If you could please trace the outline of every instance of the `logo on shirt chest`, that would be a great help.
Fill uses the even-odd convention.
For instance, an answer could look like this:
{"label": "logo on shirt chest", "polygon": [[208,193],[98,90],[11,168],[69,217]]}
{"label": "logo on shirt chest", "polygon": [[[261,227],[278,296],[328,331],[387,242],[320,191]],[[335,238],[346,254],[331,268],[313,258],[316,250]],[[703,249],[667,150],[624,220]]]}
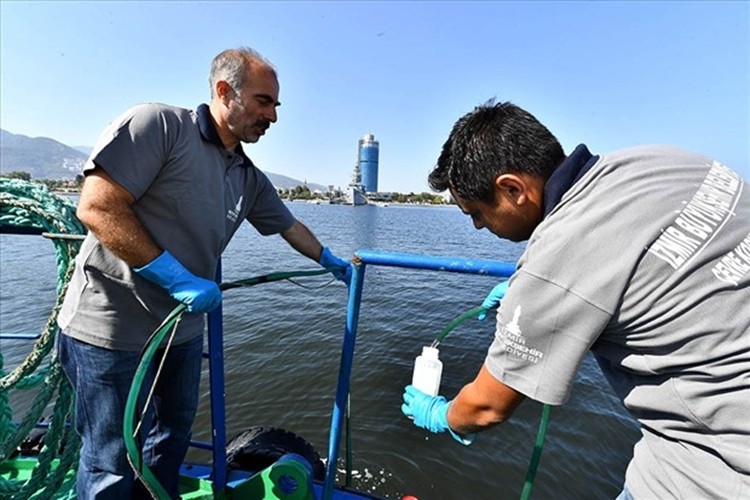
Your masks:
{"label": "logo on shirt chest", "polygon": [[241,194],[234,208],[231,208],[227,211],[226,218],[232,222],[232,223],[236,222],[240,214],[241,209],[242,205],[243,197]]}

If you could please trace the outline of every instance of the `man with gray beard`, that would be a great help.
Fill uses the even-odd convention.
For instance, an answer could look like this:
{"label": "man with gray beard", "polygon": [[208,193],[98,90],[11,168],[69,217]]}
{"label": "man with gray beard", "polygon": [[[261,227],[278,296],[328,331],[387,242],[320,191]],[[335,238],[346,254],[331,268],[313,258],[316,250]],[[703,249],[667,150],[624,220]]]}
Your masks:
{"label": "man with gray beard", "polygon": [[[154,390],[152,410],[145,425],[144,461],[171,497],[178,497],[178,471],[186,452],[197,407],[204,331],[204,314],[217,307],[222,297],[215,278],[220,255],[245,219],[263,235],[280,234],[294,250],[328,268],[336,268],[334,276],[349,284],[352,266],[322,246],[312,232],[289,212],[269,180],[244,153],[240,142],[255,143],[277,119],[279,87],[276,71],[269,62],[252,49],[225,50],[212,61],[210,76],[211,100],[194,111],[161,104],[143,104],[130,109],[105,129],[85,166],[85,180],[76,214],[89,230],[76,261],[75,269],[59,317],[58,353],[64,369],[76,392],[76,429],[83,441],[77,478],[78,498],[138,498],[147,495],[128,464],[122,433],[124,408],[141,352],[150,334],[180,301],[188,306],[168,351],[162,349],[157,356],[166,358]],[[145,386],[151,386],[155,373],[149,373]]]}

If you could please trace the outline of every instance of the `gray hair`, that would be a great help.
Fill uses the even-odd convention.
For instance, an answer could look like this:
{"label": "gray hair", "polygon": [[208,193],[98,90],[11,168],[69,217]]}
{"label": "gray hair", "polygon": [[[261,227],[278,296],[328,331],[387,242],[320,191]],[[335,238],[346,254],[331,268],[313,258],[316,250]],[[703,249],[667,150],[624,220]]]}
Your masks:
{"label": "gray hair", "polygon": [[272,64],[256,51],[248,47],[243,47],[236,49],[229,49],[222,52],[213,59],[210,72],[209,79],[211,98],[214,98],[215,86],[218,81],[226,81],[232,88],[235,92],[239,92],[245,84],[245,78],[249,67],[256,66],[266,67],[276,75],[276,71]]}

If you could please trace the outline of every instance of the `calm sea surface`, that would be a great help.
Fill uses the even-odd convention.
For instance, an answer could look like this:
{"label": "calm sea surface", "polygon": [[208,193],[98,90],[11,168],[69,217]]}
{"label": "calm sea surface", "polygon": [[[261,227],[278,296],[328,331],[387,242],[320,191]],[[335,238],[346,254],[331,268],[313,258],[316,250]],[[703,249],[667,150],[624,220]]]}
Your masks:
{"label": "calm sea surface", "polygon": [[[530,400],[521,405],[512,420],[478,436],[471,447],[463,447],[445,435],[434,436],[415,427],[400,412],[402,389],[410,380],[414,359],[454,317],[480,304],[496,281],[489,277],[367,266],[351,384],[351,435],[355,488],[396,499],[408,493],[424,500],[519,498],[533,448],[542,406]],[[325,458],[346,316],[346,288],[321,276],[227,291],[224,298],[227,416],[228,438],[256,424],[280,427],[304,437]],[[553,410],[541,463],[536,477],[533,499],[613,499],[619,492],[632,446],[638,438],[637,426],[621,408],[592,358],[586,359],[569,402]],[[520,256],[524,246],[501,241],[486,231],[476,232],[467,217],[454,207],[362,206],[314,205],[295,201],[288,206],[335,254],[346,257],[361,249],[492,259],[513,262]],[[52,243],[39,237],[1,235],[0,240],[0,327],[3,333],[35,333],[41,331],[55,296],[56,274]],[[224,282],[280,271],[317,269],[317,265],[293,252],[280,237],[262,237],[249,226],[241,228],[223,256]],[[440,355],[444,365],[441,393],[450,398],[478,372],[493,337],[494,320],[467,320],[442,342]],[[203,400],[193,433],[196,439],[210,441],[210,418],[207,385],[202,386]],[[6,372],[18,364],[29,350],[26,343],[4,340],[1,347]],[[207,452],[191,451],[190,460],[208,460]],[[15,418],[23,418],[24,403],[14,404]],[[339,457],[345,457],[343,437]]]}

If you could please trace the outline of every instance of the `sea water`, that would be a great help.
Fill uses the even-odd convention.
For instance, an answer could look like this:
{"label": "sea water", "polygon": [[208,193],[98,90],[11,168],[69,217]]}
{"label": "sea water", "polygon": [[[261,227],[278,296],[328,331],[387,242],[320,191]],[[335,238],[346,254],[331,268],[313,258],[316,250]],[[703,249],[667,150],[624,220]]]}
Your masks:
{"label": "sea water", "polygon": [[[497,281],[491,277],[370,266],[366,268],[351,385],[351,437],[355,488],[395,499],[409,493],[423,500],[499,500],[519,498],[533,448],[542,405],[532,401],[523,402],[511,420],[482,434],[467,448],[445,435],[434,435],[415,427],[400,411],[403,389],[411,380],[414,357],[455,317],[481,303]],[[325,458],[346,317],[346,289],[340,282],[318,277],[230,290],[224,294],[227,434],[230,438],[252,425],[279,426],[303,437]],[[534,498],[614,498],[620,490],[625,469],[638,434],[637,427],[615,398],[592,358],[588,357],[580,370],[569,403],[554,409],[534,487]],[[524,246],[501,240],[486,231],[477,231],[457,207],[369,206],[314,205],[295,201],[287,205],[337,255],[345,257],[363,249],[491,259],[515,263]],[[56,274],[52,243],[39,237],[1,235],[0,240],[0,328],[3,333],[40,332],[55,296]],[[263,237],[247,224],[239,231],[223,256],[224,282],[280,271],[318,269],[317,265],[292,251],[279,236]],[[491,315],[486,321],[465,320],[439,346],[444,365],[440,393],[449,399],[476,376],[495,333]],[[210,441],[210,416],[206,365],[201,391],[202,401],[194,428],[194,439]],[[1,340],[6,373],[28,353],[28,342]],[[189,459],[206,461],[211,457],[204,451],[190,451]],[[345,457],[343,438],[339,456]],[[13,407],[23,409],[22,401]]]}

